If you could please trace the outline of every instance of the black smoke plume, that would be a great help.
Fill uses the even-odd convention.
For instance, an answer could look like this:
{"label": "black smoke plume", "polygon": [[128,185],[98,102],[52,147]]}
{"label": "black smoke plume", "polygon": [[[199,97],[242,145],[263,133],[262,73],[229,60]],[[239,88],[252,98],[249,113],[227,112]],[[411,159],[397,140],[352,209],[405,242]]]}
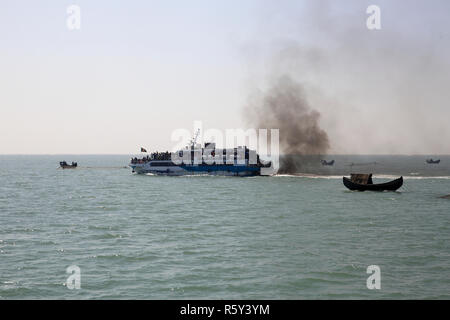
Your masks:
{"label": "black smoke plume", "polygon": [[279,173],[296,173],[300,168],[301,163],[297,161],[295,156],[302,155],[314,155],[325,154],[330,147],[329,139],[327,133],[319,126],[320,113],[312,108],[308,101],[304,91],[301,85],[293,80],[289,76],[285,75],[278,78],[272,87],[267,90],[267,92],[259,95],[247,105],[246,112],[247,119],[249,123],[257,128],[275,129],[279,129],[280,145],[280,153],[284,155],[281,159]]}

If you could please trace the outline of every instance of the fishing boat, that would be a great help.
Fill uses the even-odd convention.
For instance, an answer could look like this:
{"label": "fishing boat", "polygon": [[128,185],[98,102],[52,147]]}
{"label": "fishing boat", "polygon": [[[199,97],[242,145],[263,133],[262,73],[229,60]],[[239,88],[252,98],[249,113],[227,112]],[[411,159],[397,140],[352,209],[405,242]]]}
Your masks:
{"label": "fishing boat", "polygon": [[438,164],[440,163],[440,159],[436,160],[434,160],[430,158],[431,159],[426,159],[426,163],[431,164]]}
{"label": "fishing boat", "polygon": [[69,164],[65,161],[61,161],[60,163],[60,167],[63,169],[73,169],[77,167],[77,162],[73,162],[70,164]]}
{"label": "fishing boat", "polygon": [[372,174],[351,174],[350,179],[346,177],[343,177],[343,182],[346,187],[351,190],[356,191],[395,191],[400,188],[403,184],[403,177],[384,183],[374,184],[372,180]]}
{"label": "fishing boat", "polygon": [[335,162],[335,160],[332,160],[328,162],[325,160],[321,160],[321,164],[324,166],[333,166]]}

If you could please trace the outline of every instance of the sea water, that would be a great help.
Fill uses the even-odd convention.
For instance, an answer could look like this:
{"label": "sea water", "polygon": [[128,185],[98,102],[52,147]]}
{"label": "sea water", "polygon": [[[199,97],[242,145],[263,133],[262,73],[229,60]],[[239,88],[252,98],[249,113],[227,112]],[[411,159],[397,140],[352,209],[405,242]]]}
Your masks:
{"label": "sea water", "polygon": [[[315,157],[306,158],[296,175],[245,178],[235,177],[191,176],[177,177],[138,175],[131,173],[128,156],[0,156],[0,298],[7,299],[423,299],[450,299],[450,199],[439,198],[450,193],[450,157],[441,156],[440,165],[425,164],[425,156],[327,156],[327,160],[336,159],[335,167],[323,167]],[[404,186],[397,192],[351,192],[342,185],[342,176],[351,172],[374,173],[374,182],[387,181],[403,174]],[[380,289],[367,289],[367,268],[372,265],[380,266]],[[61,160],[78,162],[79,168],[71,170],[57,169]],[[77,279],[79,288],[73,286],[73,275],[66,271],[72,266],[78,267]]]}

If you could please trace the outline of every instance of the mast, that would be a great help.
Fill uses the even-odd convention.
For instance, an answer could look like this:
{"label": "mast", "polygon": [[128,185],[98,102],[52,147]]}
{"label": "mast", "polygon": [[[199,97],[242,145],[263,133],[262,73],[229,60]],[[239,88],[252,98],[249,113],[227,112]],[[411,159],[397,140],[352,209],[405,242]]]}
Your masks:
{"label": "mast", "polygon": [[200,132],[200,128],[198,128],[195,134],[193,139],[191,141],[191,146],[193,150],[195,148],[195,144],[198,138]]}

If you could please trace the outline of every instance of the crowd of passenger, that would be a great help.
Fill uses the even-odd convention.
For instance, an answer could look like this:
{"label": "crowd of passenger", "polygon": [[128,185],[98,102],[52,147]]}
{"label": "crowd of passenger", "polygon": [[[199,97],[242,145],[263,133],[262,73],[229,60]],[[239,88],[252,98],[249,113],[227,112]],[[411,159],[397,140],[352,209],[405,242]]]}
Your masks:
{"label": "crowd of passenger", "polygon": [[136,157],[132,158],[131,161],[132,164],[141,164],[146,163],[150,161],[157,160],[171,160],[171,156],[170,152],[166,151],[167,152],[155,152],[140,159]]}
{"label": "crowd of passenger", "polygon": [[[142,158],[136,158],[138,157],[131,158],[131,164],[143,164],[148,162],[157,160],[162,161],[172,161],[171,152],[165,151],[167,152],[154,152]],[[221,163],[225,164],[229,164],[226,155],[226,150],[223,150],[223,158]],[[249,161],[249,150],[247,147],[245,150],[245,159]],[[234,151],[234,155],[232,155],[233,160],[237,160],[238,156],[236,148]],[[258,154],[257,156],[257,165],[261,165],[260,159]],[[215,150],[211,152],[211,156],[215,158]],[[178,156],[182,158],[183,154],[181,150]],[[211,164],[211,162],[206,163],[202,160],[202,164]],[[207,159],[210,160],[212,159]]]}
{"label": "crowd of passenger", "polygon": [[170,152],[166,151],[167,152],[160,152],[162,153],[157,152],[151,153],[151,160],[171,160],[171,156]]}

